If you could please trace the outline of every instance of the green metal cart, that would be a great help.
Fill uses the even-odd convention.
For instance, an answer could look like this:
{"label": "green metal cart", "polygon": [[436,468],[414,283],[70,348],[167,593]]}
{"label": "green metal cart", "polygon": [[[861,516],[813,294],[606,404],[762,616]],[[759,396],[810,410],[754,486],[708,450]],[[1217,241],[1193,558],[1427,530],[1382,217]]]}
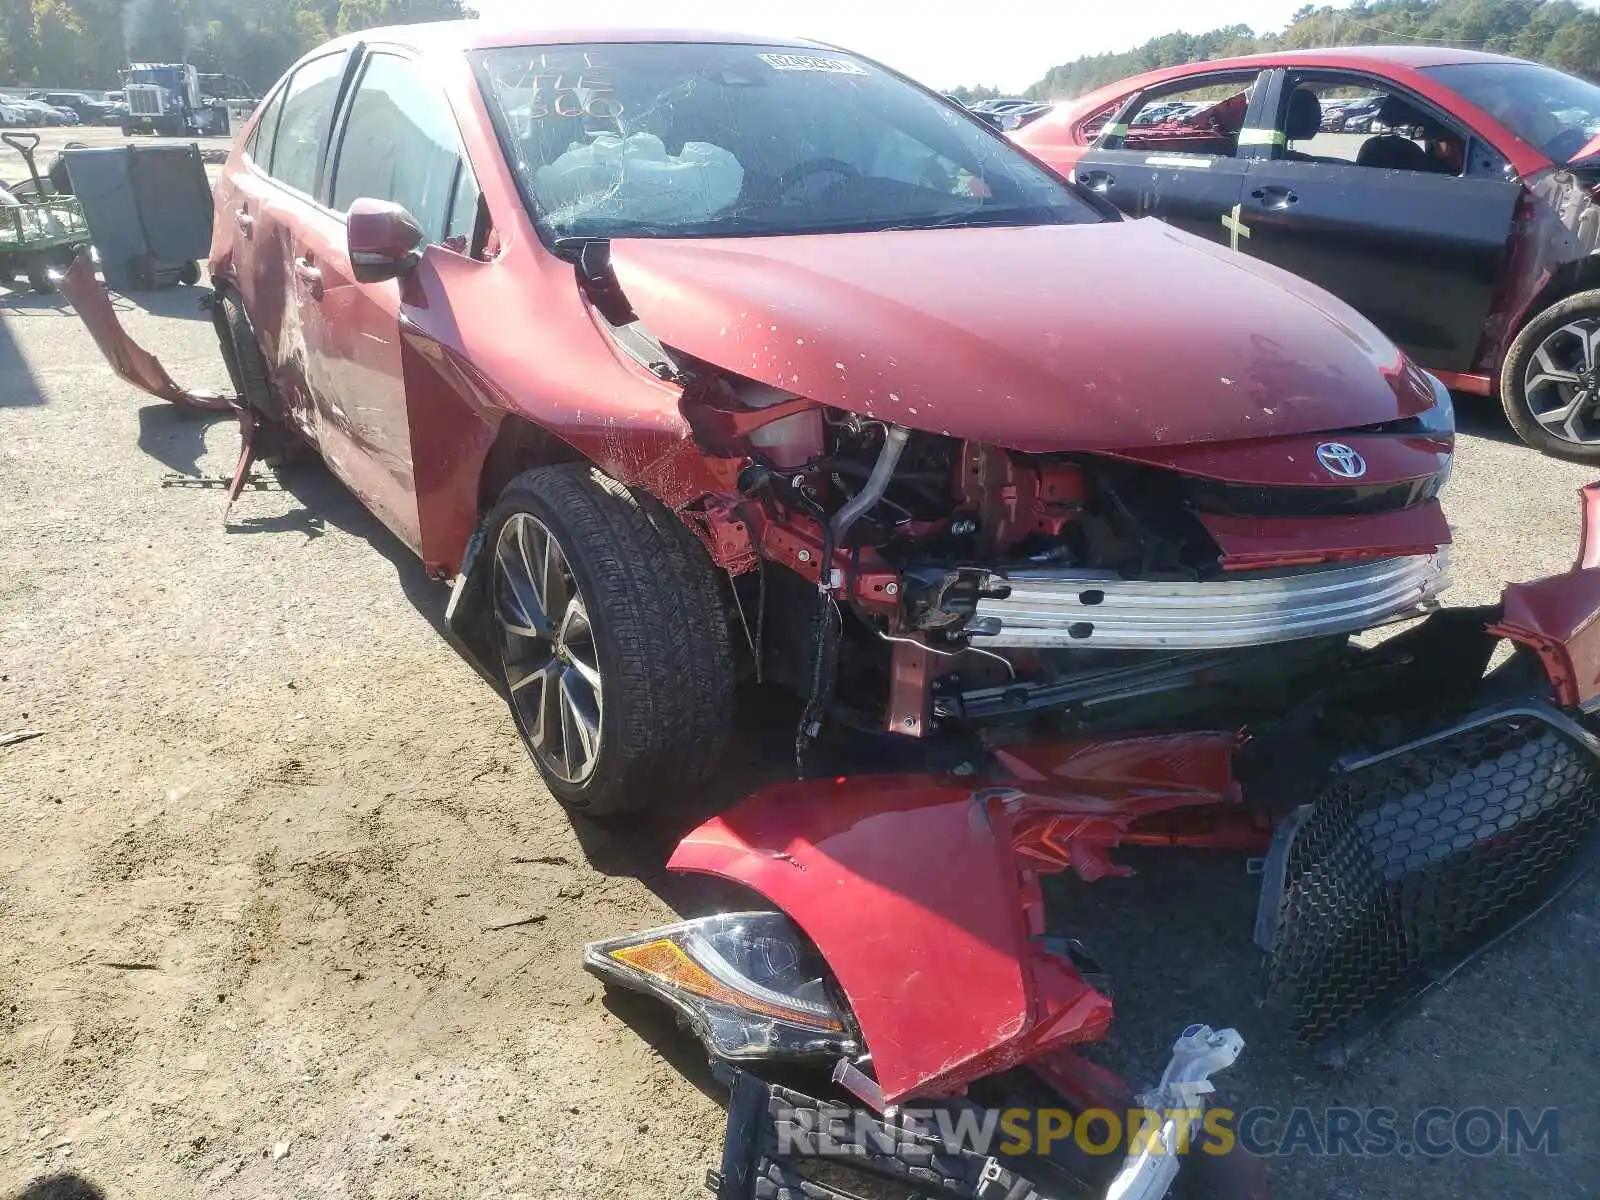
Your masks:
{"label": "green metal cart", "polygon": [[56,194],[50,182],[39,174],[33,156],[40,139],[38,134],[6,132],[0,138],[24,158],[33,186],[31,192],[17,197],[0,187],[0,285],[9,285],[21,273],[36,293],[55,290],[50,275],[51,268],[65,269],[71,262],[78,247],[89,243],[89,232],[82,208],[75,197]]}

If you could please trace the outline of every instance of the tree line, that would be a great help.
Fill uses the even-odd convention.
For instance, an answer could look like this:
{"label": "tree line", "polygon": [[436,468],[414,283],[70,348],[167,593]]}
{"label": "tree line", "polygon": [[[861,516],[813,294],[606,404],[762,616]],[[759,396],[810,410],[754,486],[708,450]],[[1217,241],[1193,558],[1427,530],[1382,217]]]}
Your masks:
{"label": "tree line", "polygon": [[200,72],[229,73],[261,92],[304,52],[340,33],[381,25],[476,15],[459,0],[0,0],[0,85],[106,89],[119,87],[119,70],[132,61],[193,63]]}
{"label": "tree line", "polygon": [[1305,5],[1282,32],[1257,34],[1247,25],[1234,25],[1200,34],[1172,33],[1155,38],[1128,52],[1080,57],[1051,69],[1025,93],[1037,99],[1073,98],[1128,76],[1163,67],[1272,50],[1365,44],[1424,44],[1479,49],[1535,60],[1600,83],[1600,12],[1567,0],[1359,0],[1347,7]]}

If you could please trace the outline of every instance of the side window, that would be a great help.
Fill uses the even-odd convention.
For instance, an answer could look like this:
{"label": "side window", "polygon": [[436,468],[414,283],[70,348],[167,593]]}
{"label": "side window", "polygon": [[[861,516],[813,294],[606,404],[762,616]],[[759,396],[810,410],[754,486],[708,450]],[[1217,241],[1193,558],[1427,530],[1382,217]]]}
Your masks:
{"label": "side window", "polygon": [[481,201],[481,192],[471,171],[463,162],[452,199],[449,218],[444,231],[443,243],[462,253],[470,253]]}
{"label": "side window", "polygon": [[1227,157],[1235,156],[1257,73],[1249,72],[1240,74],[1208,75],[1150,91],[1139,99],[1121,134],[1121,148],[1134,150]]}
{"label": "side window", "polygon": [[269,168],[275,136],[276,128],[283,104],[283,99],[286,89],[279,89],[263,112],[253,128],[246,145],[246,152],[253,162],[265,169]]}
{"label": "side window", "polygon": [[1392,92],[1370,78],[1332,74],[1288,79],[1276,129],[1283,134],[1281,157],[1290,161],[1308,161],[1459,176],[1467,169],[1467,139],[1424,105]]}
{"label": "side window", "polygon": [[1108,124],[1128,98],[1123,96],[1094,112],[1080,122],[1077,128],[1076,140],[1086,143],[1096,141],[1105,130]]}
{"label": "side window", "polygon": [[313,60],[300,67],[285,89],[269,171],[279,181],[308,195],[315,195],[317,173],[328,139],[348,54],[338,53]]}
{"label": "side window", "polygon": [[[353,100],[341,139],[332,192],[332,207],[344,212],[357,197],[394,201],[413,215],[434,243],[460,232],[470,233],[476,206],[477,185],[463,159],[454,120],[440,92],[419,75],[412,61],[383,52],[370,57]],[[452,203],[458,190],[469,194],[458,207]]]}

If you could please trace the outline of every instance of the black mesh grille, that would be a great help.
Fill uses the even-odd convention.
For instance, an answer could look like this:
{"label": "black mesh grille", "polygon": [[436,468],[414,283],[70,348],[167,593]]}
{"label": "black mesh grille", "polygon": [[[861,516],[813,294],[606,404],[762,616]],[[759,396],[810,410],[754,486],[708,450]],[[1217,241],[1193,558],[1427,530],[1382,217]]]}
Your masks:
{"label": "black mesh grille", "polygon": [[1518,715],[1501,718],[1338,777],[1322,793],[1290,849],[1276,943],[1268,967],[1269,992],[1292,1005],[1294,1031],[1308,1043],[1343,1034],[1365,1014],[1425,984],[1430,970],[1450,964],[1509,922],[1537,906],[1583,847],[1600,816],[1600,782],[1592,753],[1538,718]]}

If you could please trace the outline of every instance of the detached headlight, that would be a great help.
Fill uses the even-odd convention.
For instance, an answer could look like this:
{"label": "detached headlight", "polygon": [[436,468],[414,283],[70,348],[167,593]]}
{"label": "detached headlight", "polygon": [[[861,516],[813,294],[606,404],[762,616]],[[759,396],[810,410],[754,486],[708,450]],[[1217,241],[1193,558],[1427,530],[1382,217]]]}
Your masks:
{"label": "detached headlight", "polygon": [[819,954],[784,915],[772,911],[718,914],[586,946],[584,967],[604,980],[654,995],[675,1007],[713,1054],[730,1059],[848,1055],[857,1050],[844,1015],[831,995]]}

